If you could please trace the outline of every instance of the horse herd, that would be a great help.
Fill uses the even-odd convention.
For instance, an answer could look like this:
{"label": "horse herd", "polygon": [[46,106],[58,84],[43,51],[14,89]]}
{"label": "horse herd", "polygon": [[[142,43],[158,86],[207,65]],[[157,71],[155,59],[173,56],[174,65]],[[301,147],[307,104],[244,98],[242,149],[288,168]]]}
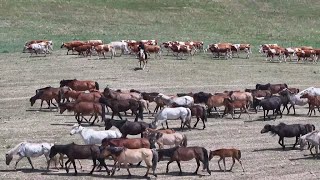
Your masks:
{"label": "horse herd", "polygon": [[[51,161],[55,161],[55,168],[60,161],[60,166],[65,168],[68,174],[71,163],[77,175],[76,159],[93,159],[93,167],[90,174],[94,172],[97,165],[96,161],[99,161],[99,168],[104,167],[109,175],[114,175],[116,169],[124,165],[131,177],[130,164],[145,162],[147,169],[145,176],[148,176],[150,168],[155,176],[158,161],[165,160],[164,157],[169,157],[166,170],[168,174],[170,162],[177,162],[180,176],[182,172],[180,162],[195,159],[197,164],[194,174],[197,174],[202,161],[203,169],[210,174],[209,161],[215,156],[219,156],[218,166],[221,171],[220,161],[224,163],[224,171],[226,171],[225,158],[232,157],[233,163],[230,170],[234,167],[235,160],[239,161],[244,172],[241,160],[241,151],[236,149],[220,149],[209,151],[204,147],[194,146],[188,146],[187,136],[168,127],[168,120],[181,120],[180,130],[183,131],[187,127],[190,131],[192,116],[196,116],[197,122],[193,125],[194,129],[201,118],[203,125],[202,129],[206,128],[205,124],[208,116],[212,116],[212,112],[214,108],[216,117],[224,117],[230,113],[232,120],[239,109],[239,118],[244,110],[251,121],[250,113],[257,113],[262,106],[265,121],[270,109],[276,117],[281,115],[286,108],[288,115],[293,107],[295,115],[295,106],[309,104],[309,116],[315,112],[315,108],[319,109],[320,103],[320,89],[311,87],[301,91],[286,84],[259,84],[253,89],[226,91],[213,94],[205,92],[191,93],[181,93],[171,96],[156,92],[141,92],[137,90],[116,90],[106,87],[102,93],[99,89],[99,83],[92,81],[83,81],[75,79],[60,81],[60,87],[55,88],[50,86],[36,90],[36,95],[30,98],[31,107],[35,104],[36,100],[41,99],[41,108],[44,100],[48,103],[48,109],[52,105],[60,109],[60,114],[66,110],[73,111],[77,122],[70,131],[70,135],[79,134],[86,145],[80,145],[73,143],[61,145],[46,143],[39,143],[22,142],[6,153],[6,162],[8,166],[14,155],[18,153],[19,157],[15,165],[16,169],[18,162],[25,156],[34,170],[30,157],[37,157],[44,154],[48,164],[48,170]],[[269,132],[279,135],[279,143],[285,150],[284,137],[295,137],[296,141],[293,148],[299,143],[301,148],[310,143],[309,150],[315,147],[317,156],[320,134],[312,124],[288,124],[281,123],[276,126],[267,124],[262,128],[261,133]],[[92,125],[101,119],[105,126],[105,130],[99,131],[80,126],[85,121]],[[134,117],[134,121],[123,120],[122,113],[126,115],[129,109]],[[105,162],[110,155],[114,162],[113,170],[109,170]],[[149,116],[155,116],[151,123],[143,122],[145,109]],[[157,106],[151,114],[150,105],[153,101]],[[138,135],[142,138],[127,138],[127,135]],[[163,130],[156,129],[161,123]],[[221,116],[220,107],[225,107]],[[66,155],[68,159],[64,164],[63,160]],[[121,120],[114,120],[116,114]],[[106,118],[106,114],[111,114],[110,118]],[[163,127],[166,122],[167,130]],[[86,116],[92,116],[88,120]],[[113,126],[117,128],[111,130]]]}

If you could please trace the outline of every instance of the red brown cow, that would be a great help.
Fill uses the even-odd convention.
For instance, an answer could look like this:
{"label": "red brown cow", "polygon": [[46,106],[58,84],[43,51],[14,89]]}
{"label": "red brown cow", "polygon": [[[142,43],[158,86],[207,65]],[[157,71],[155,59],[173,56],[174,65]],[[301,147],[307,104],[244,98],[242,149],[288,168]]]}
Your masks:
{"label": "red brown cow", "polygon": [[313,62],[316,62],[316,51],[314,50],[302,50],[297,52],[296,53],[297,58],[298,56],[298,60],[297,60],[299,63],[300,59],[301,59],[306,61],[309,57]]}
{"label": "red brown cow", "polygon": [[161,60],[161,50],[160,46],[156,45],[146,45],[145,48],[146,53],[148,53],[150,57],[151,52],[152,53],[156,54],[155,55],[155,59],[157,59],[158,56]]}
{"label": "red brown cow", "polygon": [[266,53],[269,49],[273,49],[279,47],[281,47],[277,44],[262,44],[264,45],[260,45],[259,52],[260,53]]}
{"label": "red brown cow", "polygon": [[95,46],[92,47],[97,53],[99,57],[101,54],[105,57],[103,58],[107,58],[105,56],[105,53],[110,52],[111,54],[111,59],[115,56],[115,52],[112,46],[108,44],[104,44]]}
{"label": "red brown cow", "polygon": [[212,52],[213,56],[214,55],[216,54],[220,59],[220,53],[224,53],[226,59],[230,58],[231,59],[232,59],[232,55],[231,48],[232,44],[230,43],[219,43],[217,44],[213,44],[209,45],[208,49]]}
{"label": "red brown cow", "polygon": [[237,55],[239,59],[239,53],[242,52],[246,53],[247,56],[246,57],[248,60],[251,53],[252,53],[251,50],[251,45],[249,44],[232,44],[231,48],[232,52],[237,54]]}
{"label": "red brown cow", "polygon": [[277,47],[273,48],[269,48],[266,52],[266,62],[267,60],[271,61],[275,59],[273,58],[276,56],[278,56],[279,63],[280,62],[282,62],[281,59],[284,59],[284,55],[285,49],[281,47]]}
{"label": "red brown cow", "polygon": [[88,56],[90,54],[91,57],[91,50],[92,46],[88,44],[86,44],[84,45],[78,46],[74,48],[75,49],[73,50],[78,52],[78,55]]}
{"label": "red brown cow", "polygon": [[182,53],[183,57],[186,53],[187,55],[192,57],[194,54],[195,50],[193,46],[191,45],[183,45],[177,44],[173,44],[171,45],[170,46],[171,50],[175,53],[177,53],[176,55],[178,59],[180,57],[181,59],[183,58],[179,56],[180,53]]}
{"label": "red brown cow", "polygon": [[72,42],[62,43],[61,48],[65,48],[63,47],[67,48],[68,52],[67,50],[67,56],[68,54],[68,53],[71,49],[73,53],[75,47],[81,46],[86,44],[85,42],[81,41],[70,41]]}
{"label": "red brown cow", "polygon": [[102,45],[103,43],[103,41],[101,40],[89,40],[84,43],[91,45],[92,46]]}

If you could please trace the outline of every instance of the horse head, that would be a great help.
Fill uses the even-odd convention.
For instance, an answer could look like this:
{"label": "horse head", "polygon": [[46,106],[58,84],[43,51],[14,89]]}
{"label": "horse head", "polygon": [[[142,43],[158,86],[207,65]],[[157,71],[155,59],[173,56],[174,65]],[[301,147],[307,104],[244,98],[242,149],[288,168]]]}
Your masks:
{"label": "horse head", "polygon": [[81,132],[84,128],[85,127],[83,127],[79,124],[74,124],[74,125],[71,130],[70,133],[70,135],[73,135]]}
{"label": "horse head", "polygon": [[4,155],[6,156],[6,165],[9,165],[13,158],[13,156],[9,154]]}
{"label": "horse head", "polygon": [[261,135],[262,133],[266,133],[270,131],[271,129],[271,125],[268,124],[267,123],[261,131]]}
{"label": "horse head", "polygon": [[111,119],[106,119],[105,122],[105,130],[108,130],[113,126],[111,122]]}

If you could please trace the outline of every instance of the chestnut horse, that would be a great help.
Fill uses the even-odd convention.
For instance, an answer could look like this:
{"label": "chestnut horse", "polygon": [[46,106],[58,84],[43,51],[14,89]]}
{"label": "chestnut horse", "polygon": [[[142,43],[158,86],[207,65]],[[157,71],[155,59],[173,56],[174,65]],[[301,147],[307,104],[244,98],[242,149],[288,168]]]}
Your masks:
{"label": "chestnut horse", "polygon": [[127,92],[115,91],[107,87],[104,90],[103,94],[106,98],[110,98],[120,100],[132,99],[136,99],[137,100],[142,99],[142,95],[140,93],[136,92]]}
{"label": "chestnut horse", "polygon": [[95,89],[99,90],[99,84],[97,82],[93,81],[86,80],[82,81],[76,79],[72,79],[70,80],[61,80],[60,83],[60,87],[66,86],[71,88],[73,90],[79,91],[83,91]]}
{"label": "chestnut horse", "polygon": [[196,123],[195,123],[193,128],[195,128],[197,125],[200,119],[201,119],[203,124],[203,128],[201,129],[205,129],[206,125],[205,126],[205,122],[207,122],[207,115],[206,110],[204,106],[199,105],[195,104],[197,105],[194,105],[190,107],[191,113],[192,116],[196,116],[197,120]]}
{"label": "chestnut horse", "polygon": [[[78,123],[81,124],[82,120],[80,120],[80,116],[89,115],[90,115],[94,114],[95,118],[91,124],[92,126],[98,117],[99,114],[104,122],[105,118],[105,107],[103,104],[91,102],[71,102],[69,103],[63,103],[59,104],[60,112],[61,115],[65,110],[72,111],[74,111],[75,115],[75,117]],[[91,118],[88,120],[86,121],[90,122]]]}
{"label": "chestnut horse", "polygon": [[310,95],[307,93],[305,94],[304,94],[299,98],[307,98],[308,100],[309,107],[309,111],[308,111],[307,115],[311,116],[312,115],[312,111],[314,112],[314,116],[315,114],[316,116],[315,109],[316,106],[319,110],[320,106],[320,96],[316,96]]}
{"label": "chestnut horse", "polygon": [[232,171],[232,169],[235,163],[235,159],[239,162],[242,168],[243,172],[245,172],[245,171],[242,164],[241,159],[240,161],[241,155],[241,151],[237,149],[216,149],[218,150],[210,151],[209,158],[209,162],[214,156],[218,156],[221,158],[218,161],[218,165],[220,170],[222,170],[221,166],[220,165],[220,161],[223,160],[224,168],[224,172],[226,171],[225,158],[228,157],[232,157],[233,164],[232,165],[229,171]]}
{"label": "chestnut horse", "polygon": [[48,109],[50,109],[50,104],[55,105],[53,106],[58,107],[52,101],[54,98],[56,102],[59,103],[59,98],[58,93],[59,95],[60,88],[54,88],[49,86],[44,88],[39,89],[36,91],[36,95],[30,98],[31,107],[32,106],[33,106],[37,99],[41,99],[41,104],[40,109],[42,109],[43,101],[46,101],[48,105]]}
{"label": "chestnut horse", "polygon": [[178,175],[182,175],[181,164],[180,166],[180,161],[189,161],[193,159],[196,159],[197,166],[196,171],[192,174],[197,174],[198,170],[200,166],[200,160],[203,164],[203,169],[205,170],[206,169],[211,176],[211,172],[209,168],[209,161],[208,154],[207,150],[203,147],[194,146],[192,147],[182,147],[178,146],[173,148],[165,149],[158,149],[157,152],[158,150],[159,161],[163,159],[164,156],[170,158],[169,162],[167,164],[166,173],[170,172],[169,171],[169,164],[176,160],[177,163],[180,171]]}

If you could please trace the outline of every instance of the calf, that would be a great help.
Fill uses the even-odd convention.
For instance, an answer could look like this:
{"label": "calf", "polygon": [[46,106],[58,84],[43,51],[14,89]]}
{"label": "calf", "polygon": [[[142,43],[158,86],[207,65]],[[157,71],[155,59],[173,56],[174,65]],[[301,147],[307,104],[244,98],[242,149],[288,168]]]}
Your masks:
{"label": "calf", "polygon": [[218,156],[221,158],[218,161],[219,169],[222,170],[220,165],[220,161],[223,160],[224,168],[224,172],[226,171],[225,158],[228,157],[232,157],[233,163],[230,169],[231,172],[235,163],[235,159],[239,162],[243,170],[243,172],[245,171],[242,164],[241,159],[240,161],[241,155],[241,151],[237,149],[216,149],[218,150],[210,151],[209,158],[209,162],[214,156]]}

